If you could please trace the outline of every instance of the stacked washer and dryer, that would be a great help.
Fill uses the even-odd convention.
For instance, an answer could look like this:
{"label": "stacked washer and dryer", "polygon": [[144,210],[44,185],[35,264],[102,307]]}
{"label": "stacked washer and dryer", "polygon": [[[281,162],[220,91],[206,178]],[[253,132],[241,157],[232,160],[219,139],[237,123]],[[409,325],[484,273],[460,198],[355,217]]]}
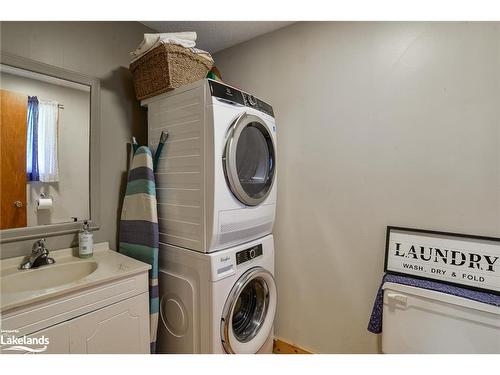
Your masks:
{"label": "stacked washer and dryer", "polygon": [[276,128],[272,106],[254,96],[220,82],[206,79],[143,101],[148,110],[149,145],[153,150],[163,130],[169,131],[169,139],[162,154],[156,174],[160,247],[159,252],[159,292],[160,304],[157,346],[160,353],[272,353],[273,326],[277,297],[274,275],[274,246],[272,232],[275,217],[276,197]]}

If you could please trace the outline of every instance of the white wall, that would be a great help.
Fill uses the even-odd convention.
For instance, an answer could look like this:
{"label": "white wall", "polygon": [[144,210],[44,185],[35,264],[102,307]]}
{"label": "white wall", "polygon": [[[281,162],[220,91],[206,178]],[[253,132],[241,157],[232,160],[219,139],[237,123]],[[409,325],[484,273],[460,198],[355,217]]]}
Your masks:
{"label": "white wall", "polygon": [[225,81],[254,93],[274,106],[278,131],[278,210],[275,228],[276,250],[276,270],[279,298],[275,332],[278,337],[317,352],[328,353],[372,353],[380,350],[378,337],[365,331],[373,300],[383,273],[385,231],[387,224],[500,237],[500,23],[326,23],[298,23],[218,53],[215,58]]}
{"label": "white wall", "polygon": [[[54,183],[32,182],[27,182],[27,226],[34,226],[67,222],[71,222],[73,217],[83,220],[90,218],[89,173],[90,101],[90,90],[84,91],[51,83],[41,81],[31,78],[2,73],[0,74],[1,88],[11,91],[31,96],[37,96],[39,100],[54,100],[65,107],[59,110],[58,133],[58,155],[59,181]],[[53,198],[53,206],[51,210],[37,210],[37,202],[42,192]]]}

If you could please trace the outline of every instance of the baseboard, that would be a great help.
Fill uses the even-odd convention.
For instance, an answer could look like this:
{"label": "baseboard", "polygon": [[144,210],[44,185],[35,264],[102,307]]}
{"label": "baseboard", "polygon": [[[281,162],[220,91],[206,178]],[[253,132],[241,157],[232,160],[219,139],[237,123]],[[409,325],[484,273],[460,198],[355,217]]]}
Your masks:
{"label": "baseboard", "polygon": [[279,339],[274,339],[273,344],[273,353],[276,354],[313,354],[313,353],[309,351],[296,346],[292,344],[286,342]]}

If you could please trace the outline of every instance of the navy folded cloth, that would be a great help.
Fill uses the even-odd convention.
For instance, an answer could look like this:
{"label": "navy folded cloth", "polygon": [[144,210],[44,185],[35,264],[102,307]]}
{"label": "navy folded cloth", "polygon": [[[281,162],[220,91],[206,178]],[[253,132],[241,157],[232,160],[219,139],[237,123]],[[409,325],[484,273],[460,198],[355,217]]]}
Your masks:
{"label": "navy folded cloth", "polygon": [[471,290],[434,281],[419,279],[410,277],[385,274],[376,296],[368,326],[368,331],[377,334],[382,332],[383,293],[382,288],[385,282],[390,282],[426,289],[432,290],[484,303],[500,307],[500,295],[484,292]]}

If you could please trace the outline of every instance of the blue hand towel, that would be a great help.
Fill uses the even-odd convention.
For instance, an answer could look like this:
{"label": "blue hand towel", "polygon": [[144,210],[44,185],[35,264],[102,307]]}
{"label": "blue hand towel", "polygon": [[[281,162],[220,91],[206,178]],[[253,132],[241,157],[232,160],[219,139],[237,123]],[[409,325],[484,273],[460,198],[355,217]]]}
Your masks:
{"label": "blue hand towel", "polygon": [[149,147],[141,146],[134,154],[131,168],[129,172],[126,192],[123,204],[120,225],[119,243],[120,253],[150,264],[152,268],[149,272],[150,321],[150,347],[151,353],[156,353],[156,339],[158,323],[159,300],[158,295],[158,255],[159,239],[155,182],[153,170],[153,159]]}
{"label": "blue hand towel", "polygon": [[383,278],[375,299],[368,327],[368,331],[377,334],[382,332],[383,295],[383,290],[382,288],[385,282],[390,282],[415,287],[432,290],[484,303],[496,306],[500,306],[500,295],[477,291],[450,285],[434,281],[419,279],[410,277],[386,274]]}

